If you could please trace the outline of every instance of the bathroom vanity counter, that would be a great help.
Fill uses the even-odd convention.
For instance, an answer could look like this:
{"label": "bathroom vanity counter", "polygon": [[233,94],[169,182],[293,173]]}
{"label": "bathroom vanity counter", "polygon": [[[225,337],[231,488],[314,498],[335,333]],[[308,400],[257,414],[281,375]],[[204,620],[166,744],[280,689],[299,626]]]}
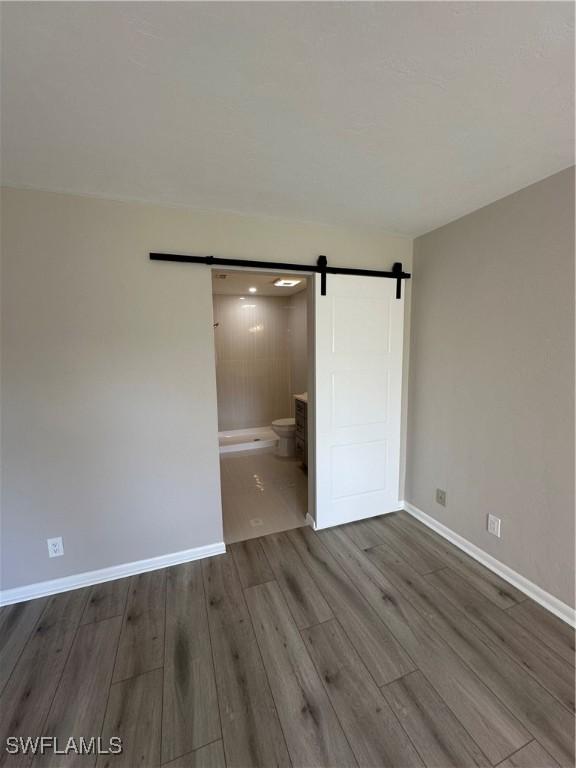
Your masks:
{"label": "bathroom vanity counter", "polygon": [[296,456],[301,459],[304,466],[307,467],[307,393],[294,396],[295,402],[295,416],[296,432],[295,436],[296,448]]}

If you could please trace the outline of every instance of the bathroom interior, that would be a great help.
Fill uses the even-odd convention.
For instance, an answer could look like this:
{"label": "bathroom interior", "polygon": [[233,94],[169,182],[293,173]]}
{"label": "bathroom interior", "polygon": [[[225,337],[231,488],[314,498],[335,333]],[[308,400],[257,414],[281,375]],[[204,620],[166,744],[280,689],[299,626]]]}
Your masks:
{"label": "bathroom interior", "polygon": [[214,270],[212,278],[219,439],[224,539],[229,544],[305,525],[308,505],[308,375],[309,371],[308,314],[310,301],[308,280],[305,275]]}

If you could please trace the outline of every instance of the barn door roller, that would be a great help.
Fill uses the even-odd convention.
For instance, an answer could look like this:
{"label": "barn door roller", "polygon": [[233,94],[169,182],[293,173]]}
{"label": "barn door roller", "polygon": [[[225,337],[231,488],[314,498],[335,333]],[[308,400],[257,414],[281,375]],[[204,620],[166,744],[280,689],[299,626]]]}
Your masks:
{"label": "barn door roller", "polygon": [[316,265],[300,265],[289,263],[271,262],[221,258],[213,256],[197,256],[157,253],[150,253],[150,260],[185,263],[199,263],[209,265],[229,266],[251,268],[260,270],[267,269],[285,271],[312,272],[319,273],[321,277],[321,295],[326,295],[327,274],[335,274],[354,275],[381,278],[396,279],[396,298],[400,300],[402,280],[411,279],[411,274],[403,271],[402,263],[398,262],[394,263],[391,271],[382,271],[352,268],[334,267],[329,266],[326,257],[322,255],[318,257]]}

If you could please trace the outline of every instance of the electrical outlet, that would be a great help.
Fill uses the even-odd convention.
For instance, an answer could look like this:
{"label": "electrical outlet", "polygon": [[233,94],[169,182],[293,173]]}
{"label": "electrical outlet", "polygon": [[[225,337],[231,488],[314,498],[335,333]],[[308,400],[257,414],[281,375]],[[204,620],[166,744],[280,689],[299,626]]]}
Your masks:
{"label": "electrical outlet", "polygon": [[63,542],[62,537],[56,537],[47,539],[48,550],[50,558],[55,557],[64,556]]}
{"label": "electrical outlet", "polygon": [[493,515],[488,514],[487,519],[487,529],[489,533],[499,538],[501,537],[501,519]]}
{"label": "electrical outlet", "polygon": [[445,507],[446,507],[446,491],[441,489],[436,489],[436,503]]}

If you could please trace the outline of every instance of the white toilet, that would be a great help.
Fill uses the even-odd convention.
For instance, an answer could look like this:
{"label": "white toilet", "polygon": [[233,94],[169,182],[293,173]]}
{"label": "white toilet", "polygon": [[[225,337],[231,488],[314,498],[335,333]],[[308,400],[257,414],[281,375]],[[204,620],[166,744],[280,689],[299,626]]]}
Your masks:
{"label": "white toilet", "polygon": [[281,457],[295,457],[295,438],[296,426],[294,418],[284,418],[272,421],[271,428],[278,437],[277,455]]}

